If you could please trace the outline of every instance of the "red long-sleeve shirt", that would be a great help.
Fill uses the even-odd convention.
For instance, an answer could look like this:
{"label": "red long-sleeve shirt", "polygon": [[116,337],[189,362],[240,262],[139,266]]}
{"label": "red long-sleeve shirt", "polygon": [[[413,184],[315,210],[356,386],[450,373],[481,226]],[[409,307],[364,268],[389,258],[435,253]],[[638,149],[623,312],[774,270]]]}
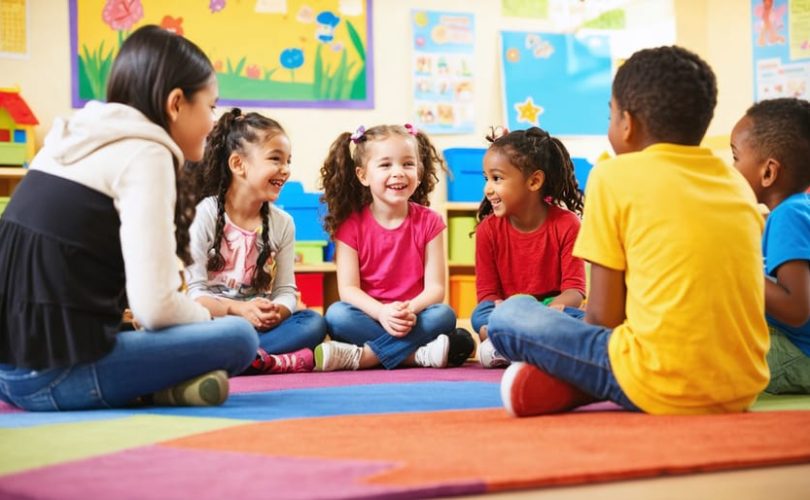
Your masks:
{"label": "red long-sleeve shirt", "polygon": [[530,294],[539,299],[558,294],[571,288],[585,294],[585,277],[584,260],[572,256],[572,251],[580,226],[580,221],[573,212],[554,206],[549,206],[547,218],[537,230],[529,233],[520,232],[512,226],[507,217],[488,216],[476,229],[476,285],[478,301],[505,299],[516,294]]}

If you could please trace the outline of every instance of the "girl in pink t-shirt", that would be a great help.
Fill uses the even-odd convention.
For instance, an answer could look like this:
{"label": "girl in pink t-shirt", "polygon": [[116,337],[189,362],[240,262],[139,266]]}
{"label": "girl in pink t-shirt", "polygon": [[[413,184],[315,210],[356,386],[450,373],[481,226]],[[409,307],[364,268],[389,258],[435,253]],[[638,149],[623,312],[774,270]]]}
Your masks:
{"label": "girl in pink t-shirt", "polygon": [[442,367],[461,364],[473,350],[475,344],[468,332],[455,329],[456,318],[452,310],[444,304],[446,264],[443,241],[444,222],[438,214],[427,207],[429,194],[437,182],[437,170],[445,166],[427,136],[410,126],[383,125],[365,129],[361,125],[354,134],[343,133],[334,142],[321,170],[325,201],[329,207],[324,226],[335,241],[338,288],[341,301],[329,306],[325,318],[332,340],[315,348],[316,370],[324,371],[371,368],[381,364],[387,369],[403,366]]}

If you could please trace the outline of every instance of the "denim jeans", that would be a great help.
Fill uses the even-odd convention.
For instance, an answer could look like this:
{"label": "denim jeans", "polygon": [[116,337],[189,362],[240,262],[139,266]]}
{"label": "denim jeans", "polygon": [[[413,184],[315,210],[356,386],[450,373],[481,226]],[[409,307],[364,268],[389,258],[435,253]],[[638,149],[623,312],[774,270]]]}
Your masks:
{"label": "denim jeans", "polygon": [[608,343],[612,330],[607,328],[586,323],[582,320],[583,312],[569,307],[563,312],[548,307],[529,296],[515,296],[503,302],[491,314],[488,329],[489,337],[498,351],[509,359],[533,364],[549,374],[575,386],[599,400],[610,400],[629,410],[640,411],[627,397],[613,375],[608,355]]}
{"label": "denim jeans", "polygon": [[213,370],[223,369],[232,375],[240,373],[254,359],[258,345],[258,336],[252,325],[243,319],[231,316],[207,322],[185,324],[154,331],[128,331],[119,333],[116,338],[116,344],[111,352],[96,362],[39,371],[0,364],[0,399],[25,410],[38,411],[73,410],[120,407],[131,403],[139,396],[147,395]]}
{"label": "denim jeans", "polygon": [[304,348],[312,349],[323,341],[326,334],[326,324],[323,317],[315,311],[305,309],[296,312],[277,326],[269,331],[259,333],[259,346],[270,354],[278,354],[289,353]]}
{"label": "denim jeans", "polygon": [[481,327],[488,325],[490,316],[495,307],[495,302],[490,300],[484,301],[477,304],[472,313],[471,322],[473,330],[480,335]]}
{"label": "denim jeans", "polygon": [[335,302],[328,308],[325,318],[332,339],[361,346],[368,345],[386,369],[391,369],[400,365],[417,349],[435,339],[441,334],[451,333],[456,325],[456,316],[452,309],[443,303],[430,306],[419,313],[415,325],[405,337],[394,337],[385,330],[380,323],[369,316],[361,310],[345,302]]}

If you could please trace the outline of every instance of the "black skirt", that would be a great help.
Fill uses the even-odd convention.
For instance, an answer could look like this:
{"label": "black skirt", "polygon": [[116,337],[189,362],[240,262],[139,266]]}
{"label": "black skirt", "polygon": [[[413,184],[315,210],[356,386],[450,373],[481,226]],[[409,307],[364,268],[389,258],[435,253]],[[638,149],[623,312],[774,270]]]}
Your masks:
{"label": "black skirt", "polygon": [[33,169],[24,178],[17,188],[0,221],[0,363],[34,369],[61,367],[98,360],[113,349],[126,303],[124,266],[120,244],[120,220],[111,198],[84,185]]}

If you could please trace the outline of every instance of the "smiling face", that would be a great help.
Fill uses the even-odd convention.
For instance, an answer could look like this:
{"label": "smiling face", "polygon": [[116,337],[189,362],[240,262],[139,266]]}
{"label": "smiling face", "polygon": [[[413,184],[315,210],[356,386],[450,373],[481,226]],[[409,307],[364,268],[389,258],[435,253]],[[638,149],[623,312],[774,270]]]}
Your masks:
{"label": "smiling face", "polygon": [[520,169],[513,165],[503,150],[490,148],[485,155],[483,160],[485,181],[484,194],[492,206],[494,215],[501,217],[512,215],[521,214],[529,201],[535,201],[539,195],[537,190],[529,190],[529,180]]}
{"label": "smiling face", "polygon": [[761,197],[763,191],[762,178],[766,164],[766,160],[754,147],[751,135],[754,123],[750,117],[745,116],[738,121],[731,133],[731,144],[734,166],[745,178],[753,189],[758,201],[762,201]]}
{"label": "smiling face", "polygon": [[275,202],[279,196],[281,189],[288,179],[290,174],[291,146],[289,139],[285,133],[278,131],[273,131],[261,142],[246,145],[244,154],[240,155],[244,170],[244,175],[247,185],[260,201]]}
{"label": "smiling face", "polygon": [[417,146],[414,138],[392,134],[382,139],[368,142],[366,151],[365,166],[356,168],[356,173],[361,183],[369,188],[375,203],[382,203],[393,206],[406,204],[419,185],[420,169],[418,165]]}

